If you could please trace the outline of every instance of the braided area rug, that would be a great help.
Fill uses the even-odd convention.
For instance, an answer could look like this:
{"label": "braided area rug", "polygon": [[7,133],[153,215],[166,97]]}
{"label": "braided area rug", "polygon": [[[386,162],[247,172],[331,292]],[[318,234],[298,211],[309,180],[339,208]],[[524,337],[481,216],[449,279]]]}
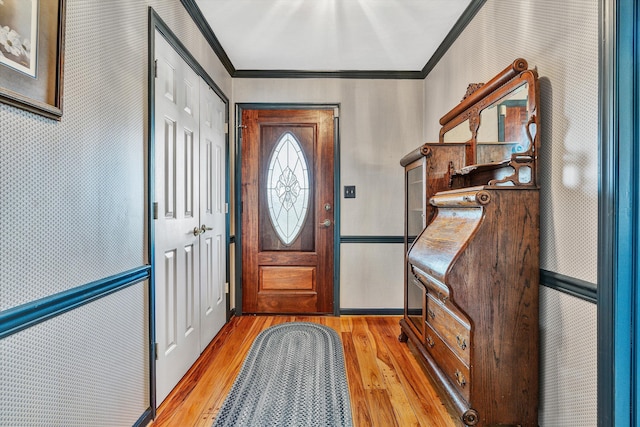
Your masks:
{"label": "braided area rug", "polygon": [[352,426],[351,412],[342,345],[338,334],[331,328],[318,324],[303,322],[292,322],[273,326],[261,332],[256,338],[231,389],[213,423],[213,427],[262,426],[280,426],[284,427],[305,426]]}

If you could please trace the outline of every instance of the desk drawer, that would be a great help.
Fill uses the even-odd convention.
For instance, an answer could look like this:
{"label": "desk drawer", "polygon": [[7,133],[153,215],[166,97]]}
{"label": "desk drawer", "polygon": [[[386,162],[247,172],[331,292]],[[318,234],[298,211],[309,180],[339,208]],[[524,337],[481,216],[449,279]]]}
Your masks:
{"label": "desk drawer", "polygon": [[442,340],[429,324],[425,324],[426,348],[450,382],[458,391],[465,400],[469,401],[470,391],[470,370],[468,366],[458,358]]}
{"label": "desk drawer", "polygon": [[470,333],[469,326],[458,316],[451,311],[431,294],[427,294],[427,312],[426,321],[441,338],[452,351],[468,366],[470,362]]}

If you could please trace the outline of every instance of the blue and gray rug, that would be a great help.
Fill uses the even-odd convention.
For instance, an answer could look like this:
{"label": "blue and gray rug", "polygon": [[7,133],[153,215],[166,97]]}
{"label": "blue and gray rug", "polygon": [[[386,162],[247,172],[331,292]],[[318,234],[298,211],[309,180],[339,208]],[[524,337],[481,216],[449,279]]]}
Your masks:
{"label": "blue and gray rug", "polygon": [[293,322],[273,326],[263,331],[256,337],[239,373],[214,422],[213,427],[264,426],[303,427],[322,426],[351,427],[352,423],[349,397],[341,339],[334,330],[322,325],[304,322]]}

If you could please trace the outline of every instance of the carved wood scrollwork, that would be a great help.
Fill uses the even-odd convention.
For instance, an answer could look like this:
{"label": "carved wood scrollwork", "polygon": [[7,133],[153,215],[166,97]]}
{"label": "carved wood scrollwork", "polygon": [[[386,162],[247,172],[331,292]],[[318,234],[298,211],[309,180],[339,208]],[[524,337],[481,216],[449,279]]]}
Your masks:
{"label": "carved wood scrollwork", "polygon": [[474,108],[470,110],[469,117],[469,128],[472,134],[472,138],[475,139],[477,138],[477,134],[480,123],[480,113],[478,108]]}
{"label": "carved wood scrollwork", "polygon": [[463,101],[470,96],[484,85],[486,83],[470,83],[467,88],[466,92],[461,101]]}
{"label": "carved wood scrollwork", "polygon": [[502,179],[496,179],[489,181],[489,185],[499,185],[509,183],[513,185],[528,186],[534,186],[537,184],[534,172],[536,156],[535,150],[538,133],[536,132],[535,137],[532,137],[531,130],[532,125],[537,127],[537,119],[534,113],[528,121],[525,129],[529,144],[529,148],[526,152],[512,154],[509,165],[515,170],[513,174]]}

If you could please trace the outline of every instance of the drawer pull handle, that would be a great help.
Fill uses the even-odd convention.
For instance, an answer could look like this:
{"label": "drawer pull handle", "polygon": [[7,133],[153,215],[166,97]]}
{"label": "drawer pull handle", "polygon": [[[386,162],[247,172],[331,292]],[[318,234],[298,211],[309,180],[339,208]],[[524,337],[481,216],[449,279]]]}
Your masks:
{"label": "drawer pull handle", "polygon": [[455,374],[456,380],[458,384],[462,387],[464,387],[466,384],[466,380],[464,376],[461,371],[457,370],[456,369]]}
{"label": "drawer pull handle", "polygon": [[467,344],[465,339],[459,335],[457,335],[456,338],[458,346],[463,350],[464,350],[467,348]]}
{"label": "drawer pull handle", "polygon": [[426,341],[430,348],[433,348],[435,344],[435,341],[431,338],[433,337],[427,336]]}
{"label": "drawer pull handle", "polygon": [[433,310],[429,309],[427,309],[429,317],[431,317],[432,320],[435,319],[435,312]]}

